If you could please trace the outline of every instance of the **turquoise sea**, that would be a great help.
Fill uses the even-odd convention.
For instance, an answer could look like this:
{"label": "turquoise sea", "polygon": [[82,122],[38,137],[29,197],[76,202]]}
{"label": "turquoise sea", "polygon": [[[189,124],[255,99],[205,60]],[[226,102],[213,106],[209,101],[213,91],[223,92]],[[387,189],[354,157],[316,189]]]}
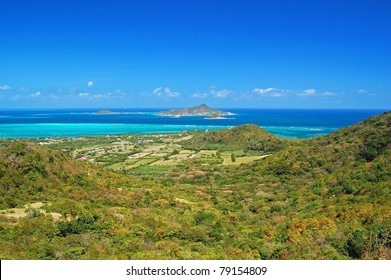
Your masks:
{"label": "turquoise sea", "polygon": [[177,132],[185,130],[213,130],[226,128],[249,123],[256,124],[276,135],[287,138],[308,138],[327,134],[338,129],[355,123],[388,110],[309,110],[287,109],[243,109],[221,108],[221,110],[228,111],[234,114],[221,119],[211,119],[204,117],[183,117],[177,118],[160,116],[156,113],[165,109],[108,109],[115,112],[119,112],[123,114],[96,114],[99,108],[93,109],[34,109],[0,110],[0,138],[25,138],[58,137],[68,136],[69,137],[95,135],[164,133]]}

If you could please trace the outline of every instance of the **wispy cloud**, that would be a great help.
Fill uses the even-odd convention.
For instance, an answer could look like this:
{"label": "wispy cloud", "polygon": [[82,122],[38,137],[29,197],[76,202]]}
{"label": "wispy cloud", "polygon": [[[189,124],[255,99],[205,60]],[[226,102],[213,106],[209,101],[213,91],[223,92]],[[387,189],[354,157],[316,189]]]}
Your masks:
{"label": "wispy cloud", "polygon": [[133,95],[129,93],[124,92],[120,89],[117,89],[117,91],[116,89],[112,95],[113,96],[120,99],[124,98],[128,98],[133,97]]}
{"label": "wispy cloud", "polygon": [[226,89],[220,90],[215,90],[213,89],[209,91],[209,94],[213,96],[213,97],[220,98],[225,98],[231,95],[232,95],[232,91]]}
{"label": "wispy cloud", "polygon": [[194,98],[207,98],[208,94],[207,96],[207,93],[194,93],[196,94],[192,94],[191,97]]}
{"label": "wispy cloud", "polygon": [[[78,93],[76,97],[80,99],[88,100],[93,101],[100,101],[104,100],[111,101],[123,99],[128,99],[132,97],[132,95],[121,91],[122,90],[116,90],[113,92],[93,93],[84,92]],[[75,98],[75,95],[73,95],[73,98]]]}
{"label": "wispy cloud", "polygon": [[358,91],[357,89],[357,94],[361,95],[362,96],[376,96],[377,94],[369,90],[365,89],[359,89]]}
{"label": "wispy cloud", "polygon": [[274,97],[295,96],[303,97],[322,96],[334,96],[338,94],[330,91],[320,92],[317,90],[312,88],[310,89],[301,90],[285,89],[274,88],[270,87],[271,88],[254,88],[253,93],[259,96],[264,97]]}
{"label": "wispy cloud", "polygon": [[307,89],[305,90],[304,90],[298,93],[297,95],[300,96],[313,96],[317,94],[317,91],[314,89]]}
{"label": "wispy cloud", "polygon": [[205,98],[209,97],[220,98],[225,98],[230,96],[233,95],[233,91],[225,89],[219,90],[216,89],[216,86],[210,86],[208,91],[206,92],[200,93],[196,93],[191,95],[192,98]]}
{"label": "wispy cloud", "polygon": [[276,97],[282,97],[285,92],[287,91],[276,88],[266,88],[264,89],[260,88],[256,88],[252,91],[257,95],[265,97],[265,96]]}
{"label": "wispy cloud", "polygon": [[39,91],[35,92],[34,94],[30,94],[32,95],[30,96],[35,98],[41,96],[41,92]]}
{"label": "wispy cloud", "polygon": [[58,100],[62,97],[60,96],[55,94],[51,94],[50,93],[49,98],[54,100]]}
{"label": "wispy cloud", "polygon": [[319,93],[319,96],[334,96],[339,95],[337,93],[333,92],[326,91],[326,92]]}
{"label": "wispy cloud", "polygon": [[2,85],[1,87],[0,85],[0,90],[5,91],[11,90],[12,88],[8,85]]}
{"label": "wispy cloud", "polygon": [[166,96],[171,97],[177,97],[181,94],[180,93],[172,91],[168,88],[164,88],[166,89],[164,91]]}
{"label": "wispy cloud", "polygon": [[162,94],[162,87],[157,87],[159,88],[155,88],[152,92],[152,94],[159,96],[163,95]]}
{"label": "wispy cloud", "polygon": [[159,88],[155,88],[152,93],[156,96],[161,97],[167,98],[176,97],[180,96],[180,94],[181,93],[170,90],[170,88],[166,87],[157,87]]}
{"label": "wispy cloud", "polygon": [[23,92],[27,91],[30,91],[30,88],[26,87],[22,87],[18,90]]}
{"label": "wispy cloud", "polygon": [[360,94],[365,94],[369,93],[369,91],[365,89],[359,89],[357,92]]}

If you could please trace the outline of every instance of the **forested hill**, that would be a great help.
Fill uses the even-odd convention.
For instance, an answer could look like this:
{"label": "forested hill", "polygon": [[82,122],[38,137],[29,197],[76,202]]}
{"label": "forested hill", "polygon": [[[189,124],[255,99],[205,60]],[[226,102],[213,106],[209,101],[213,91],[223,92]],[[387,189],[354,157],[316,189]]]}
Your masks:
{"label": "forested hill", "polygon": [[[346,128],[341,129],[329,135],[301,141],[261,161],[252,164],[246,168],[226,171],[222,176],[221,185],[233,184],[235,178],[243,178],[240,183],[250,191],[263,193],[265,197],[257,197],[251,205],[254,212],[265,219],[282,219],[280,224],[275,226],[279,240],[284,239],[295,244],[313,258],[317,258],[320,250],[324,254],[328,249],[329,257],[341,254],[351,258],[382,258],[391,259],[391,117],[391,113],[387,112]],[[296,247],[295,252],[287,250],[282,254],[288,258],[302,258]],[[265,204],[275,209],[275,213],[264,215]],[[317,250],[317,246],[324,249]],[[265,202],[271,199],[271,203]]]}
{"label": "forested hill", "polygon": [[339,150],[348,150],[355,155],[355,159],[364,159],[368,162],[383,154],[386,150],[391,148],[391,111],[377,116],[372,117],[356,124],[336,131],[326,136],[316,139],[309,140],[307,146],[311,147],[322,146],[337,146]]}
{"label": "forested hill", "polygon": [[[102,201],[109,199],[116,200],[113,193],[118,192],[117,188],[125,184],[140,185],[141,180],[124,176],[106,171],[96,165],[75,160],[61,152],[55,151],[43,146],[22,141],[12,141],[8,145],[0,147],[0,210],[20,206],[33,201],[47,201],[56,200],[60,198],[69,199],[71,205],[77,204],[84,207],[83,202]],[[66,213],[66,209],[70,209],[69,205],[62,210]],[[116,201],[117,204],[122,202]]]}
{"label": "forested hill", "polygon": [[[336,131],[328,135],[301,141],[296,144],[289,147],[271,157],[269,162],[283,161],[286,170],[282,172],[285,175],[295,175],[320,172],[334,172],[344,168],[351,167],[354,169],[362,165],[369,167],[371,162],[380,157],[385,158],[389,156],[391,145],[391,111],[368,119],[356,124]],[[388,164],[383,167],[390,166]]]}
{"label": "forested hill", "polygon": [[188,141],[187,147],[194,149],[217,149],[224,150],[241,149],[261,151],[267,153],[278,151],[285,147],[286,141],[276,136],[256,125],[252,124],[247,124],[238,126],[228,129],[213,131],[202,132],[195,135],[194,138]]}

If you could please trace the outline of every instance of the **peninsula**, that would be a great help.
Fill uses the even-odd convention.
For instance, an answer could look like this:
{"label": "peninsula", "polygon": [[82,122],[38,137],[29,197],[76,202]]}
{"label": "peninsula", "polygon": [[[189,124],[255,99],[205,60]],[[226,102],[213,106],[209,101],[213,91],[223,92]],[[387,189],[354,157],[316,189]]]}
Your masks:
{"label": "peninsula", "polygon": [[218,118],[225,115],[231,115],[232,113],[214,109],[211,108],[205,104],[200,104],[202,105],[197,106],[180,109],[173,109],[166,111],[162,111],[158,113],[158,115],[165,116],[179,117],[184,116],[208,116],[212,118]]}

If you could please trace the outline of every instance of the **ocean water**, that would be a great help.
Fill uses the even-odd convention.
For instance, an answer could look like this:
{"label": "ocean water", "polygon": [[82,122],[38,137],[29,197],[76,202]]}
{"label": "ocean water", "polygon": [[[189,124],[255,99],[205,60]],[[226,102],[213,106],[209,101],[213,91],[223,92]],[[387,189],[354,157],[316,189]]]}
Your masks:
{"label": "ocean water", "polygon": [[249,123],[256,124],[278,136],[288,138],[308,138],[327,134],[338,129],[358,122],[372,116],[385,112],[387,110],[309,110],[287,109],[221,109],[234,114],[221,119],[211,119],[204,117],[183,117],[179,118],[160,116],[156,113],[165,109],[154,109],[111,109],[116,112],[124,112],[124,114],[94,114],[101,109],[50,109],[0,110],[0,138],[29,138],[70,136],[68,137],[96,135],[162,133],[177,132],[185,130],[210,130],[221,129]]}

